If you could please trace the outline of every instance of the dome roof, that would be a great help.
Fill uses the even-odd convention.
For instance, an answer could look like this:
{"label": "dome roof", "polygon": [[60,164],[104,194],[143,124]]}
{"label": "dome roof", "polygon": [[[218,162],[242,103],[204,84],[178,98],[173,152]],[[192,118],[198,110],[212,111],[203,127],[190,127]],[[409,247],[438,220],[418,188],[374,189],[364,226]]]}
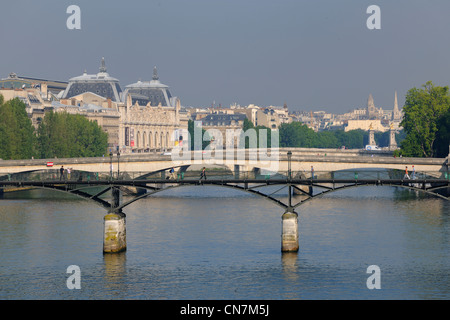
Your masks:
{"label": "dome roof", "polygon": [[[157,106],[161,103],[161,106],[171,106],[171,99],[172,97],[169,90],[168,91],[169,86],[161,83],[159,79],[156,67],[154,67],[153,72],[153,76],[151,81],[142,81],[140,80],[137,82],[126,86],[123,95],[124,101],[129,93],[132,99],[132,103],[138,102],[140,105],[149,103],[153,106]],[[143,99],[144,96],[148,99]]]}
{"label": "dome roof", "polygon": [[114,101],[120,101],[120,94],[122,90],[119,84],[119,80],[110,76],[107,71],[104,58],[102,58],[101,65],[97,74],[89,74],[85,71],[83,75],[71,78],[67,87],[62,96],[62,98],[70,98],[77,95],[87,92],[91,92],[97,94],[106,98],[110,98]]}

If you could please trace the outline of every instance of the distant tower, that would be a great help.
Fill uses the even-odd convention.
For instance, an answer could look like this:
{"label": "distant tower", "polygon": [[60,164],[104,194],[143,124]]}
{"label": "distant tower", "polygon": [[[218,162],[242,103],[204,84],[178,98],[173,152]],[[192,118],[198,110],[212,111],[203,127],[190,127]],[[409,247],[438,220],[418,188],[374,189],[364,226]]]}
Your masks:
{"label": "distant tower", "polygon": [[367,119],[373,119],[377,117],[377,110],[374,104],[374,100],[372,94],[369,94],[367,105],[367,112],[366,110]]}
{"label": "distant tower", "polygon": [[391,119],[393,121],[400,121],[401,119],[401,113],[398,107],[397,91],[395,91],[394,106]]}
{"label": "distant tower", "polygon": [[389,150],[394,150],[398,149],[395,135],[396,131],[394,128],[392,123],[391,122],[390,129],[390,133],[389,146]]}
{"label": "distant tower", "polygon": [[374,137],[374,132],[373,127],[371,122],[369,129],[369,145],[376,145],[376,143]]}

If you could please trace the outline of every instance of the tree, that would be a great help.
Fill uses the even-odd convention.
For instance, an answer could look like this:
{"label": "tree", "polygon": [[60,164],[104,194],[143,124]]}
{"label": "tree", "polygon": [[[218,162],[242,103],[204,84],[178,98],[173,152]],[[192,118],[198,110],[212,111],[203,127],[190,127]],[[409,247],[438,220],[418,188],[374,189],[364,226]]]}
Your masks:
{"label": "tree", "polygon": [[364,148],[368,141],[368,133],[365,131],[358,129],[359,130],[354,130],[348,131],[346,132],[342,130],[338,130],[334,132],[335,136],[338,138],[339,142],[339,147],[344,146],[349,149],[360,149]]}
{"label": "tree", "polygon": [[[194,149],[195,145],[195,133],[198,132],[195,128],[195,122],[189,119],[188,124],[188,129],[190,141],[190,149],[192,150],[196,150]],[[200,139],[202,142],[202,150],[204,150],[210,143],[210,139],[209,135],[206,131],[206,130],[202,128],[201,133],[201,137],[196,139]]]}
{"label": "tree", "polygon": [[404,128],[406,135],[405,139],[401,142],[402,153],[407,156],[424,157],[431,157],[435,156],[436,150],[435,142],[437,137],[438,127],[438,121],[448,110],[450,106],[449,86],[440,87],[435,85],[430,81],[420,88],[412,88],[407,93],[404,109],[404,117],[400,125]]}
{"label": "tree", "polygon": [[331,131],[321,131],[323,132],[318,132],[316,135],[315,141],[313,146],[317,148],[338,148],[343,144],[340,144],[339,140],[336,135],[335,132]]}
{"label": "tree", "polygon": [[299,122],[293,122],[288,124],[284,123],[280,125],[279,130],[279,139],[280,147],[298,147],[311,148],[314,146],[315,134],[313,130],[309,128],[305,125]]}
{"label": "tree", "polygon": [[293,122],[289,124],[282,124],[279,129],[280,139],[280,146],[285,147],[321,148],[339,148],[343,146],[352,149],[363,149],[368,139],[368,133],[362,130],[354,130],[346,132],[342,130],[316,132],[299,122]]}
{"label": "tree", "polygon": [[[246,118],[245,117],[243,124],[241,139],[241,144],[243,138],[246,149],[253,147],[250,141],[251,137],[253,136],[251,132],[253,129],[256,137],[256,146],[259,148],[265,147],[266,148],[271,148],[271,133],[272,135],[271,129],[264,126],[257,126],[255,127],[253,123]],[[265,144],[261,141],[261,138],[266,139]]]}
{"label": "tree", "polygon": [[438,120],[437,125],[438,130],[436,135],[435,148],[436,153],[434,154],[438,157],[446,157],[450,152],[449,147],[450,149],[450,107],[445,114]]}
{"label": "tree", "polygon": [[5,102],[2,96],[0,94],[0,158],[5,159],[29,159],[34,155],[35,149],[35,138],[36,140],[34,129],[26,111],[26,105],[17,98]]}
{"label": "tree", "polygon": [[103,155],[107,149],[108,143],[108,136],[96,122],[90,121],[82,115],[76,115],[65,113],[48,112],[38,128],[38,148],[40,157],[45,158],[60,157],[64,158],[71,157],[90,157]]}

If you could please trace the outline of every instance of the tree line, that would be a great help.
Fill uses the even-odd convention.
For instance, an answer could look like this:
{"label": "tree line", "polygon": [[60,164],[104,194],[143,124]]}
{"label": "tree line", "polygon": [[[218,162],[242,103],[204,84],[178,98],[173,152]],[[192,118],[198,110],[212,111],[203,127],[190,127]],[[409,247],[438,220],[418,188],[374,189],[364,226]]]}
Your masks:
{"label": "tree line", "polygon": [[404,113],[404,117],[400,125],[405,129],[406,136],[401,145],[401,155],[413,157],[445,157],[449,154],[450,134],[450,98],[448,86],[436,86],[430,81],[418,88],[413,88],[408,91],[406,95],[405,104],[403,109]]}
{"label": "tree line", "polygon": [[[305,124],[298,122],[286,123],[281,124],[278,130],[279,138],[279,147],[319,148],[340,148],[344,147],[348,149],[363,149],[369,143],[369,132],[362,130],[353,130],[346,132],[343,130],[335,130],[316,132]],[[245,117],[242,129],[243,133],[242,137],[246,148],[252,147],[248,136],[243,135],[250,129],[255,130],[257,140],[256,142],[258,147],[271,147],[271,141],[272,130],[264,126],[256,126]],[[390,133],[387,131],[385,132],[374,132],[374,138],[378,146],[385,147],[389,146]],[[208,133],[205,129],[202,129],[203,150],[210,144]],[[404,131],[401,131],[395,135],[398,146],[405,136]],[[188,126],[190,136],[194,137],[194,122],[190,119]],[[259,133],[266,134],[265,141],[260,141],[261,135]],[[191,150],[194,150],[194,139],[191,139]]]}
{"label": "tree line", "polygon": [[[298,122],[293,122],[288,124],[284,123],[279,126],[280,147],[320,148],[340,148],[344,147],[348,149],[363,149],[369,142],[369,132],[362,130],[353,130],[349,131],[339,130],[322,131],[316,132],[305,124]],[[388,147],[390,135],[389,131],[384,132],[374,132],[374,138],[378,146],[383,147]],[[396,140],[398,144],[404,138],[404,133],[402,132],[396,134]]]}
{"label": "tree line", "polygon": [[26,111],[26,107],[23,102],[16,98],[5,102],[3,97],[0,94],[0,158],[5,160],[14,159],[82,157],[87,157],[102,156],[106,152],[108,144],[108,136],[97,123],[90,121],[82,115],[75,115],[64,112],[58,113],[52,111],[48,112],[42,120],[37,129],[35,129]]}

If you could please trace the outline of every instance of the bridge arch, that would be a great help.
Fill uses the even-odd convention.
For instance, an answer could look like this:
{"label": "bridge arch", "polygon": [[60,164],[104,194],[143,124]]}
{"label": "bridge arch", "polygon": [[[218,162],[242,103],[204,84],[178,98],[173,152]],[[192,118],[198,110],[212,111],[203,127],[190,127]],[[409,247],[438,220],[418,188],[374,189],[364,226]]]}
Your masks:
{"label": "bridge arch", "polygon": [[[154,194],[167,191],[172,190],[176,188],[189,187],[193,187],[193,185],[182,184],[178,184],[178,185],[165,188],[157,189],[150,187],[143,186],[139,186],[139,188],[147,189],[149,192],[138,196],[120,205],[120,206],[114,209],[121,210],[127,206],[139,200],[150,197]],[[275,198],[268,196],[261,192],[246,189],[242,187],[236,185],[222,184],[215,184],[214,187],[227,188],[249,193],[255,195],[261,196],[281,207],[285,210],[289,207],[281,201]]]}
{"label": "bridge arch", "polygon": [[[268,200],[286,210],[289,209],[290,205],[284,203],[280,200],[272,196],[274,194],[289,186],[285,184],[263,184],[254,186],[250,188],[236,184],[224,183],[218,183],[216,184],[209,184],[215,187],[222,187],[236,190],[259,196]],[[446,186],[440,186],[427,189],[421,188],[416,186],[406,185],[382,184],[377,185],[364,183],[355,183],[350,185],[346,185],[334,188],[326,188],[326,190],[314,196],[310,196],[291,206],[292,210],[298,207],[302,204],[313,199],[323,196],[332,192],[340,191],[352,188],[372,186],[387,187],[399,187],[417,191],[449,201],[450,201],[450,198],[433,191],[450,187]],[[166,188],[156,188],[143,185],[136,186],[134,187],[145,189],[151,192],[139,195],[134,198],[127,201],[116,208],[117,210],[121,210],[125,207],[137,201],[151,196],[158,193],[182,187],[204,185],[201,183],[194,185],[190,184],[174,183],[174,185]],[[280,186],[282,187],[270,194],[266,194],[256,189],[268,187],[269,186]],[[324,188],[324,186],[317,184],[313,184],[314,187]],[[123,185],[113,185],[119,187]]]}
{"label": "bridge arch", "polygon": [[331,193],[345,190],[354,188],[375,186],[380,187],[388,187],[393,188],[397,187],[405,189],[417,191],[431,196],[440,198],[444,200],[450,201],[450,198],[433,191],[443,189],[449,188],[449,186],[443,186],[433,187],[426,189],[414,186],[409,185],[393,184],[380,184],[378,185],[362,183],[354,183],[356,184],[346,185],[342,186],[333,188],[327,188],[321,185],[316,184],[312,184],[313,187],[324,188],[325,190],[315,195],[307,197],[307,198],[292,206],[294,209],[298,207],[304,203]]}
{"label": "bridge arch", "polygon": [[[29,186],[65,192],[86,199],[92,200],[108,210],[120,210],[134,202],[160,192],[184,186],[209,185],[228,188],[245,192],[262,197],[285,209],[290,208],[294,209],[305,202],[330,193],[346,189],[367,186],[379,186],[398,187],[413,190],[446,200],[450,200],[450,198],[437,192],[450,187],[448,181],[441,180],[433,185],[426,185],[426,180],[391,180],[396,182],[373,180],[367,181],[357,179],[341,181],[336,183],[333,179],[319,181],[314,179],[290,180],[285,177],[274,180],[239,179],[235,180],[229,178],[229,172],[226,179],[215,178],[199,182],[198,178],[185,180],[159,180],[160,186],[154,186],[159,182],[150,182],[157,180],[147,178],[159,172],[168,170],[168,168],[155,172],[150,172],[135,179],[123,180],[111,180],[111,176],[99,181],[95,173],[75,171],[73,180],[59,180],[58,169],[46,170],[42,173],[53,175],[52,179],[46,180],[45,175],[41,180],[29,181],[18,179],[11,184],[19,187],[24,186]],[[131,187],[148,190],[145,194],[140,194],[122,204],[118,203],[114,206],[109,202],[100,198],[100,196],[111,190],[122,187]],[[324,190],[315,194],[302,191],[306,197],[295,204],[291,204],[292,193],[286,192],[289,199],[288,205],[280,200],[274,194],[286,188],[296,187],[305,186]],[[266,186],[279,187],[277,191],[267,194],[259,190]],[[39,169],[15,174],[13,176],[40,174]],[[11,177],[2,176],[0,180],[0,186],[7,185]],[[185,172],[189,166],[176,166]],[[94,194],[87,192],[93,188],[99,188]],[[166,183],[170,187],[163,188]],[[85,176],[81,180],[81,175]],[[79,175],[80,179],[75,178]]]}

